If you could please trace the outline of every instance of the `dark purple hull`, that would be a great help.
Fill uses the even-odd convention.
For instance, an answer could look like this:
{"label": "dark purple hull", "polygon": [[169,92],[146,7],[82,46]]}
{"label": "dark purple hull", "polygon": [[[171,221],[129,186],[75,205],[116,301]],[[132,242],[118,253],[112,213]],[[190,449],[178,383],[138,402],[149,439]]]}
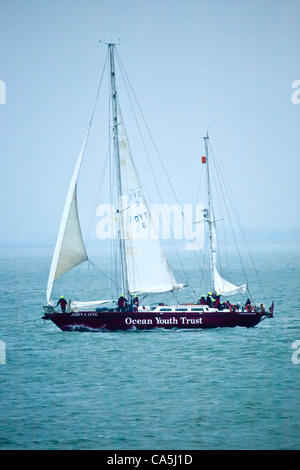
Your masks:
{"label": "dark purple hull", "polygon": [[258,324],[264,316],[272,316],[269,314],[264,315],[258,312],[200,312],[185,313],[173,312],[168,313],[146,312],[133,313],[107,312],[99,312],[91,311],[89,312],[59,313],[53,313],[47,314],[42,318],[51,320],[55,324],[63,331],[105,331],[128,330],[132,329],[145,330],[149,330],[155,328],[160,328],[169,329],[174,328],[191,329],[206,328],[229,327],[252,327]]}

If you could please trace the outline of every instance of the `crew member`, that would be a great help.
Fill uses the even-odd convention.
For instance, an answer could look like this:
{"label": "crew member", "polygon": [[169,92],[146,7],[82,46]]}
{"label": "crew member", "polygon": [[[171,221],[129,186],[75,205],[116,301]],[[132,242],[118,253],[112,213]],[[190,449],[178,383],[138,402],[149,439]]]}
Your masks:
{"label": "crew member", "polygon": [[198,298],[198,304],[205,305],[206,305],[206,301],[205,296],[203,293],[202,296]]}
{"label": "crew member", "polygon": [[139,304],[139,300],[137,296],[135,295],[133,299],[133,307],[135,312],[138,311]]}
{"label": "crew member", "polygon": [[206,298],[206,305],[210,307],[212,306],[212,300],[210,296],[210,293],[209,293]]}
{"label": "crew member", "polygon": [[246,302],[245,307],[246,311],[249,311],[247,312],[251,311],[251,302],[249,298],[248,298]]}
{"label": "crew member", "polygon": [[122,294],[118,300],[118,311],[121,312],[125,312],[125,308],[127,303],[127,300]]}
{"label": "crew member", "polygon": [[61,296],[59,300],[56,305],[56,306],[60,305],[62,313],[65,313],[67,304],[67,302],[64,297],[65,296]]}

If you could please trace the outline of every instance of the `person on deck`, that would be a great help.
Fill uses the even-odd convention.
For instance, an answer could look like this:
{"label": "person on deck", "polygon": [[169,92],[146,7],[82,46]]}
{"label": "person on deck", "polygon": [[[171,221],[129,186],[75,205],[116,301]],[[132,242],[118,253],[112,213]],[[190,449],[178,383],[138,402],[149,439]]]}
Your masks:
{"label": "person on deck", "polygon": [[136,313],[138,310],[139,304],[139,300],[137,296],[135,295],[133,299],[133,308]]}
{"label": "person on deck", "polygon": [[209,307],[213,306],[212,305],[212,300],[209,294],[208,294],[206,298],[206,305]]}
{"label": "person on deck", "polygon": [[202,295],[202,296],[198,298],[197,303],[197,304],[202,305],[206,305],[206,300],[204,295]]}
{"label": "person on deck", "polygon": [[127,300],[122,294],[118,300],[118,311],[121,312],[125,312],[125,308],[127,303]]}
{"label": "person on deck", "polygon": [[246,302],[245,307],[246,311],[249,311],[247,312],[251,311],[251,302],[249,298],[248,298]]}
{"label": "person on deck", "polygon": [[62,313],[65,313],[67,304],[67,302],[63,296],[61,296],[59,300],[56,305],[56,306],[60,305]]}

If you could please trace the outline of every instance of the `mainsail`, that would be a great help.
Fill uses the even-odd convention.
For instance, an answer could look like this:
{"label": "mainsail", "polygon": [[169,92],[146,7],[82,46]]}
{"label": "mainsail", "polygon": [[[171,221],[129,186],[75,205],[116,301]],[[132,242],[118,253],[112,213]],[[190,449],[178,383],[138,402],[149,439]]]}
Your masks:
{"label": "mainsail", "polygon": [[88,259],[83,239],[78,215],[77,198],[77,181],[82,160],[87,140],[87,136],[86,136],[79,154],[69,187],[57,239],[49,275],[47,289],[47,302],[50,303],[51,295],[54,281],[56,280],[65,273]]}
{"label": "mainsail", "polygon": [[118,106],[118,133],[120,162],[121,188],[122,191],[120,205],[121,236],[124,236],[125,246],[126,270],[129,294],[144,293],[157,293],[170,291],[184,287],[184,284],[177,284],[164,253],[150,214],[141,184],[133,161],[129,144],[119,105]]}

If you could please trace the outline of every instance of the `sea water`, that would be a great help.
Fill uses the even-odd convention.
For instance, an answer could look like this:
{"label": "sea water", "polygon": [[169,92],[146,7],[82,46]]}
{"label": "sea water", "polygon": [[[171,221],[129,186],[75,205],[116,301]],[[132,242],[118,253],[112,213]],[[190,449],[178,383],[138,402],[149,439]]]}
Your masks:
{"label": "sea water", "polygon": [[[300,416],[299,397],[300,375],[300,294],[298,285],[300,276],[300,255],[297,247],[278,247],[257,249],[255,253],[256,266],[269,304],[275,298],[275,314],[273,319],[267,319],[254,328],[222,328],[206,330],[166,330],[93,333],[85,332],[62,332],[53,323],[42,320],[46,284],[51,257],[50,252],[36,249],[1,249],[0,280],[0,383],[0,449],[273,449],[300,449]],[[109,281],[101,272],[91,271],[84,300],[106,298]],[[199,280],[199,271],[184,263],[196,287]],[[69,296],[68,274],[56,294]],[[188,300],[186,292],[179,300]],[[261,285],[257,283],[255,290],[259,291]],[[250,277],[256,274],[250,270]]]}

